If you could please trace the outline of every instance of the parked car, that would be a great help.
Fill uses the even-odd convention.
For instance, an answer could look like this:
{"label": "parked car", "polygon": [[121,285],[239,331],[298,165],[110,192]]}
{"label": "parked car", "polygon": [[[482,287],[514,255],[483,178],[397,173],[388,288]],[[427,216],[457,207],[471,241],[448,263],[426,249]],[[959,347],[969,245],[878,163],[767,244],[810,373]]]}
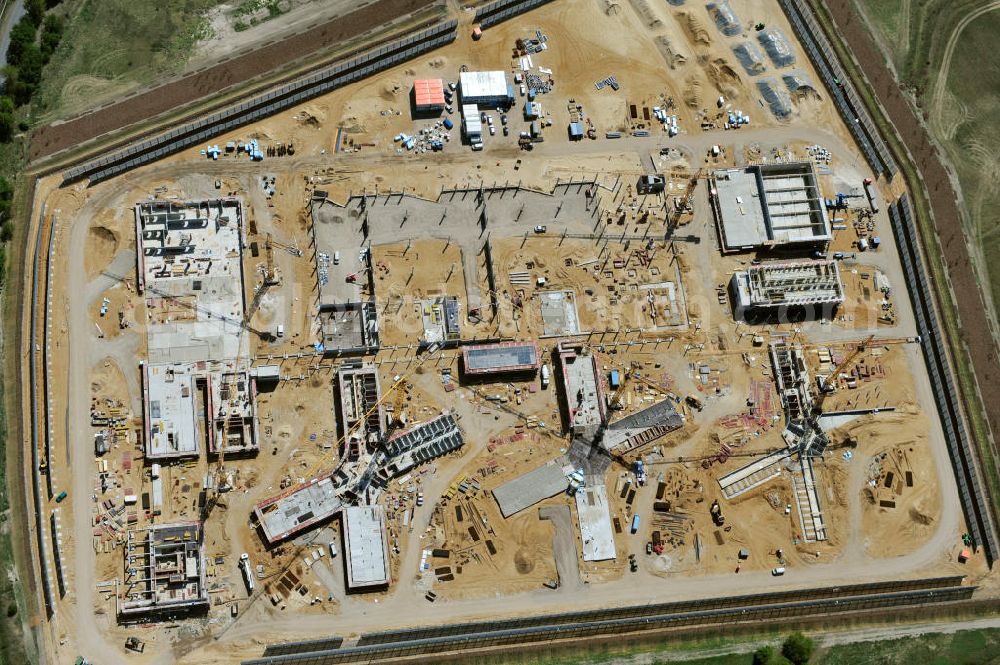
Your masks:
{"label": "parked car", "polygon": [[777,567],[773,569],[772,568],[771,574],[774,576],[780,576],[784,575],[785,571],[785,567]]}
{"label": "parked car", "polygon": [[545,233],[547,231],[547,227],[544,225],[536,225],[533,230],[534,230],[534,233],[539,234]]}

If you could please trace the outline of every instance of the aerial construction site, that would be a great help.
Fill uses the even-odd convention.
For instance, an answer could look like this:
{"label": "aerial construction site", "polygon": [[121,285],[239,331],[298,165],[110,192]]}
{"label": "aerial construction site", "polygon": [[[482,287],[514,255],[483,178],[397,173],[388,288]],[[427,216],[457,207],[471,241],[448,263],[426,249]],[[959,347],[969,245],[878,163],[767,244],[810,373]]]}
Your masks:
{"label": "aerial construction site", "polygon": [[[874,584],[853,594],[901,604],[923,584],[940,587],[942,601],[969,599],[993,563],[993,524],[976,506],[979,479],[939,386],[949,367],[932,362],[935,322],[920,281],[920,253],[907,244],[908,197],[881,142],[861,120],[845,122],[843,104],[858,103],[850,85],[831,84],[822,38],[799,2],[507,1],[461,10],[406,44],[382,45],[390,60],[345,64],[328,87],[280,99],[254,118],[178,129],[39,178],[34,191],[34,284],[25,289],[25,353],[32,365],[21,384],[37,503],[37,568],[51,662],[305,663],[380,662],[423,652],[405,640],[447,636],[452,625],[579,612],[628,612],[627,608],[786,592],[788,601],[822,597],[826,588]],[[413,628],[432,632],[390,638],[380,632]]]}

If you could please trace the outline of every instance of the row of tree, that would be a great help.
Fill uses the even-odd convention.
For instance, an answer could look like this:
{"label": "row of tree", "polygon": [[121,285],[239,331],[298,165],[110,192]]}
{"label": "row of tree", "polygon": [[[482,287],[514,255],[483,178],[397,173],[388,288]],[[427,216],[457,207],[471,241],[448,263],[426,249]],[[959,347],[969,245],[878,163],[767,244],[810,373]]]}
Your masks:
{"label": "row of tree", "polygon": [[3,94],[0,98],[0,142],[10,142],[17,127],[14,110],[29,103],[40,85],[43,67],[47,64],[62,38],[65,27],[65,18],[56,14],[48,14],[47,10],[59,4],[62,0],[26,0],[26,14],[12,27],[7,54],[7,64],[4,70],[5,81]]}
{"label": "row of tree", "polygon": [[[0,142],[7,143],[13,139],[16,129],[27,130],[27,122],[16,123],[16,109],[29,103],[34,96],[41,82],[43,68],[48,63],[62,38],[65,27],[65,19],[60,15],[46,13],[59,4],[62,0],[25,0],[25,14],[11,29],[6,57],[7,63],[3,70],[4,82],[0,103]],[[13,196],[13,186],[6,178],[0,177],[0,253],[0,282],[4,281],[6,264],[6,244],[13,237],[14,227],[10,212]]]}

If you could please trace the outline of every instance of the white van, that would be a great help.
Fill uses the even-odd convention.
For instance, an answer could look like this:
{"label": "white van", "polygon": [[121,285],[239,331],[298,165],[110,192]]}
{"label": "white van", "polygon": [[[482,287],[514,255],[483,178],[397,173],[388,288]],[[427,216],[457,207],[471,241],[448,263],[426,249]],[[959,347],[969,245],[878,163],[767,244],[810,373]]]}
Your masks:
{"label": "white van", "polygon": [[336,266],[340,264],[340,254],[339,250],[338,250],[334,252],[333,262]]}
{"label": "white van", "polygon": [[283,324],[278,324],[277,327],[276,331],[276,335],[279,339],[280,338],[284,336],[284,328]]}
{"label": "white van", "polygon": [[785,567],[775,567],[771,572],[773,576],[779,576],[784,575],[785,571]]}

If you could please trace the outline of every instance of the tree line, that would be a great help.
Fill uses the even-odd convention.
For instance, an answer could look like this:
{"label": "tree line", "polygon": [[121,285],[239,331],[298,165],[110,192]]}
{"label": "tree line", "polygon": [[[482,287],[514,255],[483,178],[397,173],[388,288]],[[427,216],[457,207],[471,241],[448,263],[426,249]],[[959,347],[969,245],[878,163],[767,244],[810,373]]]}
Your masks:
{"label": "tree line", "polygon": [[56,14],[48,14],[47,10],[57,6],[62,0],[26,0],[26,14],[13,26],[6,55],[7,63],[3,71],[5,79],[3,94],[0,98],[0,142],[10,142],[17,128],[14,110],[30,102],[41,83],[42,70],[48,62],[62,38],[65,27],[65,18]]}
{"label": "tree line", "polygon": [[[16,130],[25,131],[30,127],[26,121],[17,122],[16,110],[30,103],[40,85],[44,66],[48,63],[60,42],[65,29],[65,18],[60,15],[47,12],[59,4],[62,0],[26,0],[24,15],[11,29],[6,57],[7,63],[3,69],[4,81],[0,98],[0,144],[13,141]],[[6,262],[5,245],[12,238],[14,229],[10,211],[14,188],[6,178],[0,176],[0,244],[0,282],[3,281]]]}

